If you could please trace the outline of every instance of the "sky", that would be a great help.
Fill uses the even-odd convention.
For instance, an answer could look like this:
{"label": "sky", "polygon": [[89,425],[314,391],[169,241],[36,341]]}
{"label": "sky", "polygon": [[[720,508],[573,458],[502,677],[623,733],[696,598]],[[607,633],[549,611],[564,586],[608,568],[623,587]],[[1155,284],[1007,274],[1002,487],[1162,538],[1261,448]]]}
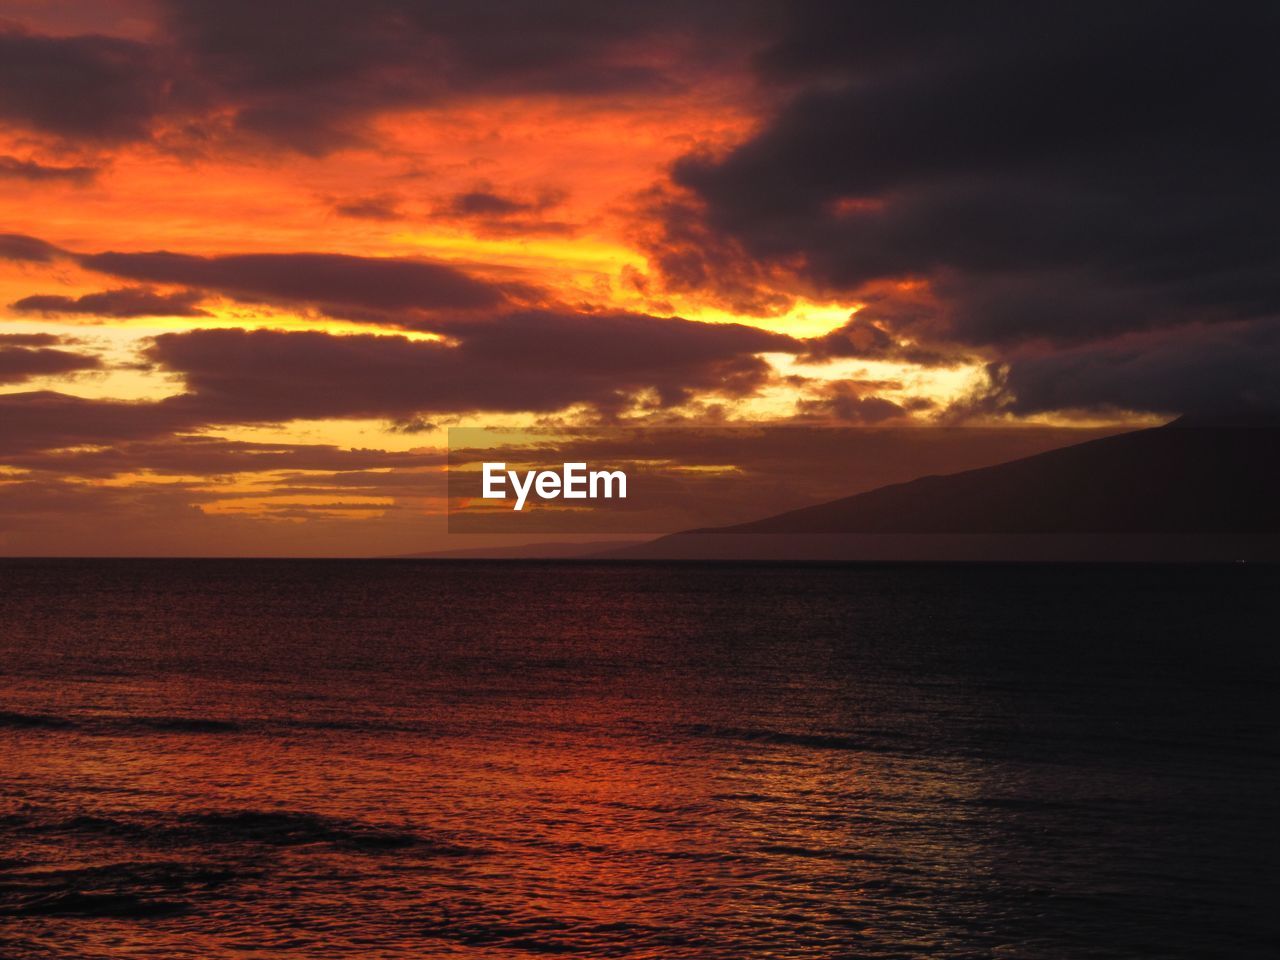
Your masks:
{"label": "sky", "polygon": [[[1277,77],[1272,61],[1280,13],[1273,4],[782,3],[634,3],[187,0],[0,0],[0,554],[399,554],[457,545],[444,526],[447,428],[484,426],[512,430],[765,427],[756,450],[727,456],[687,441],[644,453],[678,471],[723,468],[749,480],[735,498],[744,521],[840,491],[805,479],[842,463],[850,493],[915,469],[973,466],[1107,431],[1160,424],[1177,416],[1280,406]],[[883,454],[875,468],[831,449],[849,430],[920,429],[918,448],[943,427],[979,428],[923,457]]]}

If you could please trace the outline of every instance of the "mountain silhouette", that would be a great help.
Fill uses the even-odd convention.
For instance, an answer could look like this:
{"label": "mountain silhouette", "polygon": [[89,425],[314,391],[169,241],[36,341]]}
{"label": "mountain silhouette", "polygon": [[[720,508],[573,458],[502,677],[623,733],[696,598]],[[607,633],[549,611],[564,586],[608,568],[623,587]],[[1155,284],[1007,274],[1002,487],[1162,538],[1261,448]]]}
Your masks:
{"label": "mountain silhouette", "polygon": [[1280,527],[1280,423],[1267,418],[1200,420],[1186,416],[1165,426],[1105,437],[996,465],[947,475],[925,477],[742,524],[671,535],[612,555],[632,557],[729,557],[844,559],[1258,559],[1271,555]]}

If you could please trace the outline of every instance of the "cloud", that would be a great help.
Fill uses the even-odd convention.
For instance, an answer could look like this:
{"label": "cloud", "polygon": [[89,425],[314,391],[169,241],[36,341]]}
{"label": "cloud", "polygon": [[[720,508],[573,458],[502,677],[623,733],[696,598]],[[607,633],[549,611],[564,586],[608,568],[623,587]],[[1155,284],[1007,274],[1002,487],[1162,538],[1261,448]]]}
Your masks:
{"label": "cloud", "polygon": [[1066,409],[1103,407],[1208,414],[1280,409],[1280,320],[1189,326],[1175,330],[1134,334],[1063,350],[1017,352],[992,368],[992,389],[984,401],[1020,414]]}
{"label": "cloud", "polygon": [[[668,411],[699,397],[739,398],[753,395],[777,376],[761,355],[771,353],[807,354],[812,342],[737,324],[715,324],[643,315],[524,311],[439,325],[447,340],[425,341],[390,335],[348,335],[270,330],[205,329],[156,335],[144,352],[144,361],[182,381],[179,393],[155,402],[92,401],[50,392],[0,395],[0,453],[144,442],[218,425],[280,423],[298,419],[382,418],[394,433],[427,431],[434,417],[487,411],[553,413],[584,406],[607,416],[625,410]],[[848,381],[825,386],[798,407],[799,416],[876,423],[914,408],[881,400],[874,393],[897,384]],[[26,333],[10,349],[48,348],[57,341]]]}
{"label": "cloud", "polygon": [[0,259],[14,262],[49,263],[65,254],[59,248],[40,239],[25,235],[0,233]]}
{"label": "cloud", "polygon": [[799,418],[833,420],[845,423],[872,425],[905,417],[909,411],[903,405],[876,395],[873,391],[889,387],[901,388],[901,384],[847,380],[825,382],[821,386],[816,397],[798,399],[796,403],[796,413]]}
{"label": "cloud", "polygon": [[548,189],[527,197],[509,195],[496,192],[487,184],[449,196],[437,208],[434,214],[437,219],[464,222],[477,234],[490,236],[573,233],[576,228],[572,223],[544,218],[546,212],[563,204],[567,196],[564,191]]}
{"label": "cloud", "polygon": [[[797,295],[806,292],[803,284],[786,269],[751,255],[739,240],[707,223],[705,205],[662,186],[648,190],[640,199],[634,242],[645,252],[650,267],[663,291],[684,293],[708,299],[734,312],[754,316],[771,316],[785,313],[793,304]],[[629,280],[646,295],[657,292],[654,278],[632,274]]]}
{"label": "cloud", "polygon": [[388,111],[434,107],[463,99],[544,96],[595,98],[669,93],[716,65],[729,49],[740,56],[748,47],[745,38],[762,30],[761,3],[744,4],[729,21],[712,9],[665,1],[603,6],[578,0],[512,0],[498,11],[462,2],[422,3],[417,0],[381,0],[357,5],[338,0],[266,7],[250,0],[159,0],[148,41],[94,35],[42,36],[12,24],[0,28],[0,119],[59,137],[105,141],[146,140],[164,126],[203,139],[228,133],[319,156],[369,139],[369,120]]}
{"label": "cloud", "polygon": [[90,182],[98,172],[98,168],[84,165],[62,166],[45,165],[31,160],[23,160],[10,156],[0,155],[0,179],[21,180],[35,183],[40,182],[62,181],[80,185]]}
{"label": "cloud", "polygon": [[0,348],[8,346],[50,346],[73,342],[59,335],[47,333],[0,333]]}
{"label": "cloud", "polygon": [[516,200],[487,191],[471,191],[454,195],[447,206],[448,211],[459,216],[506,216],[534,209],[533,204]]}
{"label": "cloud", "polygon": [[192,429],[199,424],[199,418],[192,411],[170,401],[139,402],[82,398],[50,391],[0,394],[0,457],[26,452],[161,436]]}
{"label": "cloud", "polygon": [[391,432],[406,435],[410,435],[428,432],[434,429],[438,426],[418,416],[402,417],[393,419],[388,428]]}
{"label": "cloud", "polygon": [[1265,4],[1232,4],[1211,14],[1200,8],[1078,4],[1037,12],[998,6],[964,11],[940,2],[901,12],[886,4],[794,4],[778,40],[756,59],[761,80],[782,103],[755,135],[722,155],[690,154],[675,165],[671,176],[683,199],[668,210],[652,264],[676,286],[703,285],[745,303],[774,291],[779,271],[797,287],[857,297],[871,287],[891,312],[901,295],[883,294],[893,280],[927,285],[937,302],[915,324],[936,336],[1002,353],[1036,341],[1067,347],[1137,331],[1264,320],[1280,314],[1280,197],[1272,173],[1280,162],[1280,132],[1263,120],[1280,94],[1280,76],[1273,68],[1274,9]]}
{"label": "cloud", "polygon": [[546,192],[533,199],[521,199],[496,193],[487,187],[455,194],[449,198],[444,210],[458,217],[504,217],[542,211],[563,202],[564,194],[555,192]]}
{"label": "cloud", "polygon": [[105,478],[144,471],[157,475],[219,477],[243,473],[288,472],[294,485],[303,480],[315,484],[330,483],[330,477],[316,477],[315,471],[350,473],[357,471],[407,470],[442,466],[446,457],[440,452],[396,452],[362,449],[349,450],[326,444],[267,443],[229,440],[219,437],[182,435],[153,439],[117,441],[96,449],[77,448],[9,455],[7,465],[29,471],[42,471],[83,478]]}
{"label": "cloud", "polygon": [[499,285],[476,278],[450,265],[420,259],[367,257],[322,253],[236,254],[207,257],[161,251],[153,252],[108,252],[78,256],[78,261],[85,269],[143,283],[177,284],[224,295],[243,301],[310,305],[344,314],[352,310],[464,310],[491,309],[502,305],[508,297]]}
{"label": "cloud", "polygon": [[350,218],[383,221],[392,221],[402,219],[404,215],[399,208],[401,198],[391,192],[360,197],[354,197],[335,202],[332,209],[339,215]]}
{"label": "cloud", "polygon": [[[182,379],[182,392],[157,401],[89,400],[48,391],[0,395],[0,455],[151,440],[216,425],[278,423],[299,419],[376,417],[390,420],[395,433],[428,429],[430,416],[482,411],[551,413],[582,405],[607,414],[640,404],[650,408],[671,408],[699,395],[748,396],[770,382],[774,374],[760,353],[803,351],[804,341],[750,327],[638,315],[526,311],[440,325],[448,341],[415,341],[406,337],[231,329],[204,329],[158,335],[144,352],[145,361]],[[34,375],[36,362],[29,355],[62,342],[45,334],[24,334],[0,344],[3,349],[22,352],[26,365],[13,368]],[[65,369],[93,369],[95,359],[59,358]],[[52,373],[54,366],[47,358],[38,372]]]}
{"label": "cloud", "polygon": [[151,123],[163,104],[165,83],[153,47],[137,41],[94,35],[59,37],[32,34],[15,25],[0,23],[0,119],[65,138],[107,141],[142,139],[149,135]]}
{"label": "cloud", "polygon": [[57,338],[46,335],[0,335],[0,384],[18,383],[38,377],[59,376],[81,371],[101,369],[102,364],[98,357],[80,352],[55,348],[46,344],[61,342]]}
{"label": "cloud", "polygon": [[316,310],[344,319],[416,329],[433,328],[433,318],[481,313],[542,301],[546,293],[524,282],[485,280],[453,265],[423,258],[362,256],[317,252],[271,253],[204,256],[165,251],[80,253],[66,250],[32,236],[0,233],[0,260],[44,264],[63,258],[91,271],[142,284],[177,285],[188,289],[163,293],[135,287],[98,292],[77,298],[39,294],[20,299],[13,306],[17,310],[53,314],[92,314],[119,317],[155,315],[204,316],[197,306],[203,294],[228,297],[241,302],[269,304]]}
{"label": "cloud", "polygon": [[17,312],[38,313],[48,316],[63,316],[84,315],[117,318],[153,316],[180,316],[191,317],[208,316],[207,312],[196,306],[203,297],[200,293],[188,290],[165,294],[142,288],[123,288],[87,294],[75,298],[59,295],[34,295],[23,298],[10,305]]}
{"label": "cloud", "polygon": [[844,358],[897,361],[928,366],[954,365],[966,359],[962,353],[921,347],[911,342],[903,342],[882,323],[861,314],[851,317],[847,323],[827,334],[807,340],[807,348],[801,359],[811,363]]}
{"label": "cloud", "polygon": [[417,414],[474,411],[556,411],[581,403],[612,411],[648,394],[665,407],[683,402],[699,391],[741,396],[755,391],[772,376],[769,367],[757,354],[773,350],[798,350],[798,342],[788,337],[734,324],[709,324],[631,314],[578,314],[532,311],[443,327],[456,343],[414,341],[400,336],[337,336],[308,332],[205,330],[159,335],[145,354],[152,363],[183,378],[188,392],[171,403],[203,423],[273,422],[299,418],[378,416],[405,420]]}
{"label": "cloud", "polygon": [[423,4],[414,0],[384,0],[358,5],[332,0],[301,6],[277,6],[268,13],[252,0],[170,0],[162,6],[167,35],[221,102],[234,104],[237,128],[315,154],[346,146],[361,135],[361,122],[379,111],[430,106],[462,98],[554,95],[581,98],[668,92],[684,81],[694,66],[713,65],[726,46],[741,50],[740,35],[759,28],[756,4],[745,4],[730,21],[712,9],[661,0],[644,4],[603,5],[576,0],[511,0],[499,11],[463,2]]}

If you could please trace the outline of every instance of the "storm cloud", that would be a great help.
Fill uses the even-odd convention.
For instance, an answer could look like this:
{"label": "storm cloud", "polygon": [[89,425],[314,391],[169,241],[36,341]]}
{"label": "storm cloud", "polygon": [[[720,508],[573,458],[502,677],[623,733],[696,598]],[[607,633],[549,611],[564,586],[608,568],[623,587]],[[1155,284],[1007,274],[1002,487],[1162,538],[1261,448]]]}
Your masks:
{"label": "storm cloud", "polygon": [[[701,273],[707,283],[788,269],[808,288],[856,295],[891,278],[927,282],[937,301],[931,313],[915,318],[911,331],[1009,353],[1011,388],[1034,392],[1033,375],[1051,361],[1025,361],[1020,345],[1039,341],[1067,349],[1129,333],[1225,323],[1259,322],[1249,338],[1270,345],[1280,301],[1280,192],[1273,172],[1280,161],[1280,134],[1268,120],[1280,95],[1273,54],[1280,18],[1273,4],[1237,3],[1223,6],[1084,3],[1051,8],[999,3],[970,8],[859,3],[837,8],[812,3],[794,5],[789,28],[757,61],[761,82],[785,93],[783,104],[757,134],[723,156],[688,155],[672,171],[688,200],[667,217],[667,235],[683,253],[675,283],[697,273],[698,250],[738,250],[752,267]],[[1242,397],[1263,393],[1258,364],[1243,365],[1234,384],[1217,366],[1227,354],[1214,351],[1180,370]],[[1170,399],[1193,399],[1162,382],[1147,396],[1101,390],[1101,374],[1091,401],[1165,410]],[[708,243],[684,244],[693,215]],[[1083,350],[1069,355],[1079,364],[1108,355]]]}
{"label": "storm cloud", "polygon": [[1016,413],[1034,413],[1069,408],[1113,407],[1188,412],[1206,415],[1236,415],[1248,411],[1280,409],[1280,320],[1180,327],[1176,330],[1141,333],[1055,351],[1015,353],[993,372],[990,399]]}

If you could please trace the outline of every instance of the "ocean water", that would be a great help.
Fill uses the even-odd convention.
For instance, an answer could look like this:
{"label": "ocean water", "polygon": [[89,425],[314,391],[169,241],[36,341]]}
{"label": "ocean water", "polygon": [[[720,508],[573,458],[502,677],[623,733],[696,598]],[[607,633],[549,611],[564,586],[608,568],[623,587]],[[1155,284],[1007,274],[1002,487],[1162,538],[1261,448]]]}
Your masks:
{"label": "ocean water", "polygon": [[540,955],[647,958],[1273,958],[1280,937],[1277,859],[1280,569],[1254,566],[809,566],[337,561],[0,561],[0,957],[23,958],[524,958]]}

